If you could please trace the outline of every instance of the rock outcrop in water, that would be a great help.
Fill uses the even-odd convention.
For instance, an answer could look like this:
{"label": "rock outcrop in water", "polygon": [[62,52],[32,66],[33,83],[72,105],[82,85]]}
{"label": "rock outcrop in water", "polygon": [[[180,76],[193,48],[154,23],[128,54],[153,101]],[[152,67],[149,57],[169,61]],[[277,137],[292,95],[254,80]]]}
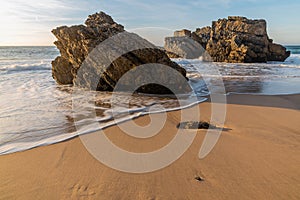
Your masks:
{"label": "rock outcrop in water", "polygon": [[[188,37],[200,44],[206,49],[206,54],[204,54],[204,60],[217,62],[248,63],[274,61],[283,61],[290,56],[290,52],[286,50],[286,48],[281,45],[273,43],[273,40],[269,39],[267,32],[267,24],[265,20],[253,20],[242,17],[228,17],[228,19],[220,19],[212,23],[212,27],[207,27],[197,30],[189,35],[185,35],[184,37]],[[167,51],[175,51],[176,53],[178,47],[175,45],[170,45],[170,41],[174,44],[178,41],[182,40],[182,35],[176,35],[172,39],[166,38],[165,46]],[[178,56],[185,55],[182,52]],[[182,46],[180,49],[184,49]],[[188,52],[191,52],[190,48]]]}
{"label": "rock outcrop in water", "polygon": [[206,49],[209,55],[212,57],[213,61],[222,62],[240,62],[251,63],[256,62],[279,61],[283,61],[290,56],[290,52],[287,52],[283,46],[277,44],[273,44],[273,41],[268,38],[266,24],[267,24],[265,20],[250,20],[244,17],[228,17],[228,19],[221,19],[217,21],[212,24],[211,38],[208,42]]}
{"label": "rock outcrop in water", "polygon": [[[61,55],[52,62],[52,69],[53,78],[60,84],[73,84],[88,87],[100,91],[112,91],[121,77],[129,71],[139,67],[138,66],[150,63],[155,63],[167,66],[179,72],[186,79],[186,71],[174,62],[172,62],[164,51],[157,48],[152,44],[133,33],[127,33],[122,25],[118,24],[107,14],[101,12],[89,16],[84,25],[68,27],[64,26],[55,29],[51,32],[56,36],[57,40],[55,44],[60,51]],[[140,80],[149,79],[163,80],[174,85],[178,89],[177,92],[186,92],[190,90],[186,83],[158,70],[159,71],[150,71],[147,75],[156,77],[143,77],[145,74],[136,75],[126,82],[129,86],[133,84],[138,85],[142,83]],[[167,94],[171,93],[169,89],[157,84],[149,84],[141,87],[136,91],[141,92],[159,94]],[[86,58],[89,63],[89,68],[80,70],[83,64],[87,63]],[[104,51],[97,49],[100,43]],[[93,51],[93,58],[87,58]],[[95,46],[98,51],[99,55],[95,53]],[[111,38],[115,38],[108,42],[104,42]],[[120,34],[122,33],[120,37],[112,37]],[[109,66],[104,66],[110,61]],[[129,49],[134,49],[131,51],[126,51]]]}
{"label": "rock outcrop in water", "polygon": [[174,36],[165,38],[165,43],[164,47],[167,53],[170,58],[181,58],[192,59],[199,58],[204,52],[205,51],[202,45],[202,41],[197,35],[194,31],[194,33],[188,30],[184,29],[183,30],[177,31],[174,32]]}
{"label": "rock outcrop in water", "polygon": [[51,31],[56,36],[57,40],[54,44],[56,45],[60,52],[61,56],[57,57],[52,63],[52,67],[53,77],[59,84],[73,84],[73,81],[76,76],[78,70],[90,52],[99,44],[108,38],[119,33],[124,31],[124,27],[122,25],[115,23],[111,17],[101,12],[101,13],[89,16],[85,23],[87,25],[80,25],[69,27],[65,26],[59,27]]}
{"label": "rock outcrop in water", "polygon": [[164,47],[167,53],[170,58],[181,58],[192,59],[199,58],[203,53],[205,51],[201,44],[191,39],[191,36],[181,36],[179,37],[171,37],[165,38],[165,45]]}

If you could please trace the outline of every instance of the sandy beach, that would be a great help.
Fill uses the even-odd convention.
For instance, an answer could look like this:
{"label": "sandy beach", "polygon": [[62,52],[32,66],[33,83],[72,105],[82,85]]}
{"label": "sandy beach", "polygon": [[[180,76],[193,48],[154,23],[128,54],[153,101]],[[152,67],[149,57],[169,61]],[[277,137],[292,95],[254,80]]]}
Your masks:
{"label": "sandy beach", "polygon": [[[206,131],[200,129],[192,145],[179,160],[168,167],[152,173],[142,174],[130,174],[117,171],[105,166],[90,155],[81,142],[80,137],[65,142],[7,155],[0,156],[0,199],[147,199],[151,200],[166,199],[293,199],[300,199],[300,136],[300,118],[299,105],[300,95],[280,96],[266,96],[230,95],[228,99],[227,114],[225,125],[229,130],[223,132],[217,144],[211,153],[205,159],[199,160],[198,153]],[[155,137],[142,140],[133,138],[125,134],[116,126],[106,129],[105,134],[117,145],[126,150],[136,152],[146,152],[155,150],[165,145],[173,137],[177,130],[176,126],[180,121],[180,111],[169,112],[167,121],[162,131]],[[211,103],[207,102],[199,105],[201,110],[201,120],[209,120]],[[134,121],[141,125],[147,125],[149,117],[145,116]],[[205,181],[194,180],[197,176],[202,177]]]}
{"label": "sandy beach", "polygon": [[52,0],[40,1],[36,0],[16,1],[1,2],[0,68],[0,200],[219,200],[300,200],[300,32],[299,19],[300,1],[242,1],[224,0],[200,1],[144,1],[130,0],[92,1],[80,0],[66,1]]}

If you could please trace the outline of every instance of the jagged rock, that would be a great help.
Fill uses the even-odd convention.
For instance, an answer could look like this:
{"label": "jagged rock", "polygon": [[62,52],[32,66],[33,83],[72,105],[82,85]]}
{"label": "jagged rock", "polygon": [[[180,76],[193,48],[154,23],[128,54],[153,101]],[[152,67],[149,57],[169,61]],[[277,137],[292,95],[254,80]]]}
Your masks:
{"label": "jagged rock", "polygon": [[[92,50],[99,44],[108,38],[116,34],[120,33],[124,31],[124,27],[122,25],[115,23],[111,17],[102,12],[101,12],[94,15],[90,15],[85,22],[86,26],[82,25],[74,26],[70,27],[64,26],[56,28],[52,32],[58,40],[54,43],[60,51],[61,56],[54,61],[52,63],[53,78],[60,84],[73,84],[73,81],[76,76],[78,70],[85,59]],[[72,77],[66,76],[69,75],[71,71]],[[62,74],[66,74],[63,77]]]}
{"label": "jagged rock", "polygon": [[195,32],[192,33],[191,37],[196,41],[201,44],[204,49],[205,49],[210,38],[211,31],[211,27],[207,26],[208,27],[201,28],[197,28]]}
{"label": "jagged rock", "polygon": [[281,45],[273,43],[273,40],[269,39],[267,32],[267,24],[265,20],[253,20],[237,16],[232,16],[227,19],[220,19],[212,23],[212,27],[199,28],[194,32],[191,33],[191,37],[187,30],[179,31],[175,32],[173,39],[166,38],[165,46],[167,51],[174,52],[182,58],[187,58],[187,53],[182,53],[187,51],[192,52],[197,51],[197,49],[192,50],[193,47],[184,43],[180,42],[181,38],[180,36],[185,35],[185,37],[190,37],[195,41],[203,46],[206,51],[205,53],[199,51],[199,54],[203,55],[203,59],[206,61],[222,62],[245,63],[263,62],[272,61],[283,61],[290,56],[290,52],[286,50],[286,48]]}
{"label": "jagged rock", "polygon": [[67,60],[64,58],[60,56],[58,56],[52,63],[53,67],[52,68],[52,72],[53,76],[57,82],[58,83],[63,85],[72,84],[73,84],[73,81],[74,77],[72,71],[73,67],[71,63]]}
{"label": "jagged rock", "polygon": [[[149,63],[156,63],[165,65],[176,70],[186,78],[186,71],[174,62],[172,62],[164,51],[157,48],[152,44],[133,33],[127,33],[122,25],[118,24],[107,14],[101,12],[89,16],[84,25],[68,27],[64,26],[55,29],[51,32],[56,36],[57,40],[55,44],[60,51],[61,55],[52,62],[52,69],[53,78],[60,84],[73,84],[101,91],[112,91],[120,78],[130,70],[137,68],[141,65]],[[152,71],[147,74],[156,77],[132,77],[132,80],[128,80],[128,84],[138,84],[140,80],[152,78],[163,80],[176,86],[180,92],[186,92],[191,90],[183,81],[176,80],[169,75],[158,70],[156,74]],[[149,84],[139,88],[138,92],[161,94],[171,93],[171,91],[163,86],[153,84]],[[95,52],[94,48],[103,43],[108,47],[102,52],[99,52],[99,56],[93,54],[94,58],[86,60],[90,53]],[[107,39],[120,34],[118,33],[122,33],[121,40],[106,44]],[[91,62],[88,69],[80,69],[82,65],[87,62]],[[121,44],[132,48],[134,51],[123,53],[127,47],[122,47]],[[109,63],[109,67],[105,66],[110,58],[115,58]],[[145,48],[140,49],[141,46]]]}
{"label": "jagged rock", "polygon": [[283,46],[272,43],[267,34],[266,21],[264,20],[251,20],[244,17],[228,17],[228,19],[221,19],[215,22],[213,22],[212,26],[211,37],[206,47],[207,53],[209,54],[213,61],[218,62],[231,62],[252,63],[256,62],[279,61],[284,61],[290,54]]}
{"label": "jagged rock", "polygon": [[281,45],[277,44],[270,43],[269,46],[268,61],[283,61],[290,56],[290,52],[285,50],[287,49]]}
{"label": "jagged rock", "polygon": [[172,52],[168,51],[165,50],[165,52],[169,58],[178,59],[178,58],[182,58],[182,57]]}

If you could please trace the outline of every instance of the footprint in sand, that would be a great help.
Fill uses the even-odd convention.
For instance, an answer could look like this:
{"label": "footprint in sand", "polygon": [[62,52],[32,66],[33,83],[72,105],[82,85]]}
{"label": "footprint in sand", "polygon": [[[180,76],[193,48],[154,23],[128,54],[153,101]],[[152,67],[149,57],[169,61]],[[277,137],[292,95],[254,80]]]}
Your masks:
{"label": "footprint in sand", "polygon": [[76,184],[70,189],[71,191],[71,199],[92,199],[92,198],[96,193],[87,186],[78,184]]}

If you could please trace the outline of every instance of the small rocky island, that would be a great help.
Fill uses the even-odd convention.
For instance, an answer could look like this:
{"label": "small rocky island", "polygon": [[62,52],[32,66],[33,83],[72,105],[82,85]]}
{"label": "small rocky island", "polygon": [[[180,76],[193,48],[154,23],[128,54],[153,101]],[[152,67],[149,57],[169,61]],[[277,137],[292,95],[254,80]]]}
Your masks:
{"label": "small rocky island", "polygon": [[[267,24],[265,20],[253,20],[242,17],[233,16],[226,19],[220,19],[212,23],[212,27],[197,28],[194,32],[187,30],[176,31],[173,37],[169,37],[165,39],[165,49],[170,57],[196,58],[203,54],[203,59],[207,61],[238,63],[258,63],[270,61],[285,61],[290,56],[290,52],[286,50],[286,48],[281,45],[273,43],[273,40],[268,37],[267,30]],[[202,47],[196,47],[198,42]],[[195,42],[186,43],[187,40]],[[206,53],[202,53],[206,50]],[[198,54],[194,52],[200,52]]]}
{"label": "small rocky island", "polygon": [[[162,80],[174,86],[178,92],[186,93],[191,90],[186,81],[186,71],[176,63],[171,61],[163,49],[158,48],[149,42],[135,34],[126,32],[123,26],[117,23],[108,15],[103,12],[101,12],[89,16],[84,25],[70,26],[72,27],[62,26],[51,31],[57,38],[55,44],[59,50],[61,55],[56,58],[52,63],[52,74],[57,83],[62,84],[81,84],[75,79],[79,78],[81,82],[89,83],[88,86],[95,85],[95,87],[89,87],[98,91],[113,91],[120,78],[129,71],[141,65],[151,63],[161,64],[169,67],[177,71],[183,76],[183,80],[176,79],[169,74],[159,70],[155,71],[151,71],[151,67],[148,68],[149,74],[142,73],[130,78],[127,82],[130,85],[134,84],[139,85],[145,79],[151,79]],[[89,67],[89,71],[85,71],[78,73],[90,53],[99,45],[105,43],[106,40],[123,32],[123,39],[120,43],[106,44],[109,48],[103,50],[108,54],[108,58],[115,58],[108,67],[104,66],[102,62],[97,62]],[[167,87],[157,84],[142,85],[136,92],[156,94],[170,94],[171,92]],[[127,47],[136,50],[122,54]],[[101,51],[98,56],[101,57]],[[120,46],[121,43],[126,45]],[[97,57],[96,53],[93,57]]]}

